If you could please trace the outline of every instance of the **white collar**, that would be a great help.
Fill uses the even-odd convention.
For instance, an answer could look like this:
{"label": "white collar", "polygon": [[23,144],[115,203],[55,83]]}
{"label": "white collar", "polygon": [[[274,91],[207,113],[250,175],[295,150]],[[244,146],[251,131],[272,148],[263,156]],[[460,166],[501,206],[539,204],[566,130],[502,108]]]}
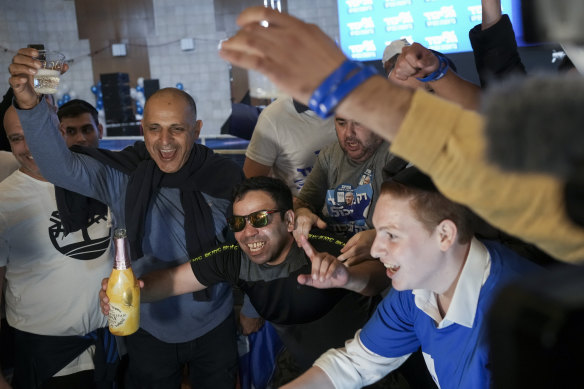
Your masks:
{"label": "white collar", "polygon": [[443,328],[455,323],[467,327],[472,328],[476,313],[480,292],[490,273],[491,260],[490,255],[486,247],[477,239],[473,237],[470,247],[466,262],[463,268],[454,292],[451,304],[444,318],[439,313],[436,295],[434,292],[422,289],[415,289],[411,291],[415,296],[415,303],[418,308],[428,315],[438,324],[438,328]]}

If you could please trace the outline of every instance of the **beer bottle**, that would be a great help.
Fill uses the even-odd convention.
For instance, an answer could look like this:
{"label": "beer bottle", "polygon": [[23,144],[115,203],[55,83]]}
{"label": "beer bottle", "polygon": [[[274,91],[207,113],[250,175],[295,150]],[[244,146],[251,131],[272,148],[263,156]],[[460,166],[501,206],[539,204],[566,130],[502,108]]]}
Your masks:
{"label": "beer bottle", "polygon": [[135,332],[139,328],[140,310],[140,289],[136,278],[132,270],[126,230],[121,228],[114,231],[114,235],[115,255],[113,269],[108,282],[106,293],[109,299],[110,308],[108,318],[110,332],[115,335],[122,336],[129,335]]}

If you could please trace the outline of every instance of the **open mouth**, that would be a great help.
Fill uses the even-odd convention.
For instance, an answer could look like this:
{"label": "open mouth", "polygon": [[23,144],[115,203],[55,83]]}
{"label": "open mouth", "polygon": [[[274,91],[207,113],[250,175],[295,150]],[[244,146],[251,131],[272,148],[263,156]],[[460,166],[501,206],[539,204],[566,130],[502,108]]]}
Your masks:
{"label": "open mouth", "polygon": [[358,141],[349,140],[345,140],[345,145],[347,149],[354,150],[358,149],[360,145]]}
{"label": "open mouth", "polygon": [[173,158],[176,152],[176,149],[164,150],[166,149],[160,149],[159,152],[161,156],[161,158],[165,160],[169,160]]}
{"label": "open mouth", "polygon": [[399,265],[391,264],[384,264],[385,268],[386,266],[388,276],[392,276],[395,275],[400,268],[400,266]]}
{"label": "open mouth", "polygon": [[263,242],[256,242],[248,243],[247,245],[251,252],[252,253],[258,252],[259,251],[265,246],[265,242],[261,241]]}

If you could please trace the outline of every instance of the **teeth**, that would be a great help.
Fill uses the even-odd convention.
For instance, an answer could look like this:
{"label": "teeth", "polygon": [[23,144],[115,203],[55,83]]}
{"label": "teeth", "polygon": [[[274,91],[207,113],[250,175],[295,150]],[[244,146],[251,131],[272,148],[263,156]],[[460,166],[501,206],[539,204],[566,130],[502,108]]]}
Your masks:
{"label": "teeth", "polygon": [[260,250],[265,244],[265,242],[254,242],[252,243],[248,243],[248,246],[251,252],[255,252]]}
{"label": "teeth", "polygon": [[393,271],[397,271],[400,267],[400,266],[393,264],[384,264],[385,267]]}
{"label": "teeth", "polygon": [[168,156],[172,155],[172,152],[173,154],[175,150],[174,149],[170,150],[163,150],[161,149],[160,151],[163,156]]}

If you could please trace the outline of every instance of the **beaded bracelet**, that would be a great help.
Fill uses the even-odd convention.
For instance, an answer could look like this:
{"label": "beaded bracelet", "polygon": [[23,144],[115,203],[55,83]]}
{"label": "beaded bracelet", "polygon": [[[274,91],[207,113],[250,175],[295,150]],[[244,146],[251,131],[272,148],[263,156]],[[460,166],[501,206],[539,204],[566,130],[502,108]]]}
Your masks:
{"label": "beaded bracelet", "polygon": [[376,69],[372,67],[363,65],[362,63],[347,60],[332,73],[327,77],[313,93],[309,101],[309,108],[322,118],[327,118],[331,116],[338,105],[347,95],[366,80],[377,73]]}
{"label": "beaded bracelet", "polygon": [[439,61],[439,65],[437,69],[433,72],[426,76],[422,78],[416,78],[422,82],[426,82],[437,81],[445,76],[449,68],[449,62],[447,58],[441,53],[437,52],[433,52]]}

